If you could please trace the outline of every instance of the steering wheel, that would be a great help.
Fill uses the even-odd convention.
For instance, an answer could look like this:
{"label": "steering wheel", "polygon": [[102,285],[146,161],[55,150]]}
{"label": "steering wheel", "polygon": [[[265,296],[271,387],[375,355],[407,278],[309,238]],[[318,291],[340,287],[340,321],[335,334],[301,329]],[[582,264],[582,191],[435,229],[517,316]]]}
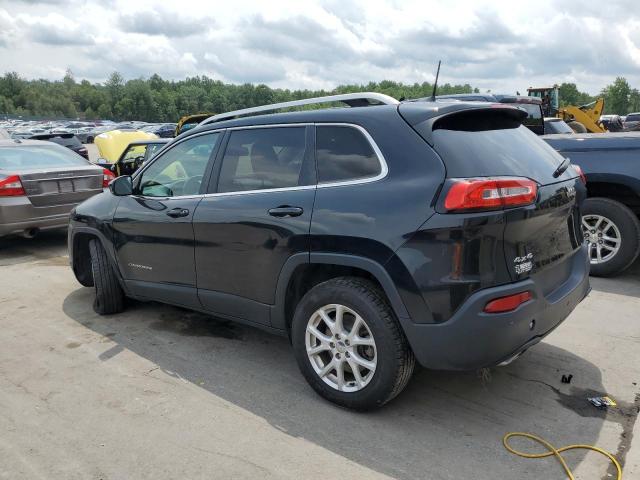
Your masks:
{"label": "steering wheel", "polygon": [[195,194],[199,193],[203,177],[202,175],[197,175],[190,178],[184,182],[183,187],[183,193],[188,195]]}

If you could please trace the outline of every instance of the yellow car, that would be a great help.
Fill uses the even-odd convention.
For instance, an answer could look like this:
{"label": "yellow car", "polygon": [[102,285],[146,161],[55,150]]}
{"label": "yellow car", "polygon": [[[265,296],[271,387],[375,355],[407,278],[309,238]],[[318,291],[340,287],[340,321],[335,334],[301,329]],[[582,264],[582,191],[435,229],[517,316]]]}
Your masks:
{"label": "yellow car", "polygon": [[186,131],[196,127],[199,123],[210,117],[214,115],[213,113],[198,113],[200,114],[187,115],[180,118],[176,126],[175,132],[174,136],[178,136]]}
{"label": "yellow car", "polygon": [[110,163],[115,163],[131,142],[145,140],[149,140],[159,138],[154,134],[136,130],[114,130],[99,134],[95,138],[94,142],[98,149],[99,157]]}

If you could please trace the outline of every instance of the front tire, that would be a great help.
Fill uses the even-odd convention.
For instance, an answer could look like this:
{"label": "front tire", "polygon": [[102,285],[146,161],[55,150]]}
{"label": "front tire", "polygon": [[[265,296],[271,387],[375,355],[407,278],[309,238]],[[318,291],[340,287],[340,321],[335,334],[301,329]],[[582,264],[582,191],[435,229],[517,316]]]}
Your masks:
{"label": "front tire", "polygon": [[620,273],[631,265],[640,254],[640,222],[635,214],[626,205],[608,198],[593,197],[585,200],[582,213],[582,225],[584,236],[589,245],[589,249],[591,265],[591,276],[611,276]]}
{"label": "front tire", "polygon": [[340,277],[316,285],[300,300],[295,312],[292,325],[292,342],[297,362],[304,377],[314,390],[325,399],[342,406],[358,410],[366,410],[382,406],[400,393],[410,380],[415,364],[415,359],[404,334],[383,293],[370,281],[355,277]]}
{"label": "front tire", "polygon": [[124,310],[124,294],[106,253],[101,243],[97,240],[90,240],[89,247],[91,259],[91,266],[95,291],[95,299],[93,305],[94,311],[101,315],[105,315],[118,313]]}

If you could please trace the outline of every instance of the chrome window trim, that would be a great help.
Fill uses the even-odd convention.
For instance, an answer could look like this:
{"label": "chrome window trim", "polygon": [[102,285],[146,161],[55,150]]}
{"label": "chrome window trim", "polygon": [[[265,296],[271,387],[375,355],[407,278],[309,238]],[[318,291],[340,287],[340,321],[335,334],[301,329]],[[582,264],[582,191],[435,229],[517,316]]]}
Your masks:
{"label": "chrome window trim", "polygon": [[[157,197],[135,196],[139,198],[152,199],[158,200],[203,198],[244,195],[250,195],[262,193],[273,193],[289,191],[297,191],[314,189],[319,188],[330,188],[371,183],[379,181],[385,178],[388,174],[389,169],[385,158],[377,144],[365,128],[356,124],[341,122],[329,122],[327,123],[300,123],[278,124],[266,124],[234,127],[222,129],[212,130],[192,135],[175,143],[177,144],[190,138],[207,134],[218,133],[222,133],[226,130],[233,131],[263,128],[298,127],[315,126],[313,127],[330,126],[337,126],[354,128],[362,133],[371,146],[378,159],[381,169],[380,173],[376,176],[328,183],[318,183],[311,185],[300,186],[228,192],[221,192],[193,195],[189,195],[169,197]],[[160,157],[154,157],[154,161]]]}
{"label": "chrome window trim", "polygon": [[366,129],[360,125],[348,123],[337,122],[331,122],[327,123],[316,123],[315,127],[328,126],[338,126],[355,128],[361,132],[367,140],[377,156],[380,166],[380,173],[372,177],[365,177],[356,179],[324,183],[318,182],[318,188],[330,188],[351,185],[357,185],[375,182],[383,179],[388,175],[389,169],[385,158],[377,144]]}

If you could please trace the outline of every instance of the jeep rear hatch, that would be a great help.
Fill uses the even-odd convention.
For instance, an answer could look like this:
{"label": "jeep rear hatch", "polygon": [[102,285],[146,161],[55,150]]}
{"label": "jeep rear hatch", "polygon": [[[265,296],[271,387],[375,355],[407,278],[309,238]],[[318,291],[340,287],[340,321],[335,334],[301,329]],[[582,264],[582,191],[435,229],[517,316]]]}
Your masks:
{"label": "jeep rear hatch", "polygon": [[[451,113],[433,112],[433,105],[426,105],[426,119],[421,121],[413,105],[409,116],[413,121],[412,126],[439,154],[447,170],[447,178],[437,201],[436,210],[446,214],[469,213],[504,210],[504,252],[506,264],[512,280],[518,280],[545,271],[549,271],[545,286],[550,291],[566,280],[569,270],[568,258],[578,250],[582,241],[578,203],[585,190],[576,170],[568,164],[562,165],[564,158],[520,123],[527,116],[521,109],[499,104],[470,104]],[[403,103],[399,111],[403,115]]]}

